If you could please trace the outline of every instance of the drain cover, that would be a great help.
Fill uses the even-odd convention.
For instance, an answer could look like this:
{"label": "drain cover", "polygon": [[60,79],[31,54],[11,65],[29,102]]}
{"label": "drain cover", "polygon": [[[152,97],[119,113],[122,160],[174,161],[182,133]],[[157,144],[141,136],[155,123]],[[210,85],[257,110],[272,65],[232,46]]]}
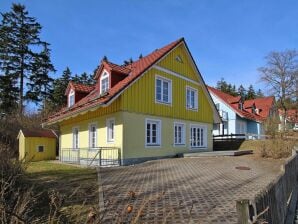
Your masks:
{"label": "drain cover", "polygon": [[250,167],[242,166],[239,166],[235,167],[236,169],[241,170],[250,170],[251,168]]}

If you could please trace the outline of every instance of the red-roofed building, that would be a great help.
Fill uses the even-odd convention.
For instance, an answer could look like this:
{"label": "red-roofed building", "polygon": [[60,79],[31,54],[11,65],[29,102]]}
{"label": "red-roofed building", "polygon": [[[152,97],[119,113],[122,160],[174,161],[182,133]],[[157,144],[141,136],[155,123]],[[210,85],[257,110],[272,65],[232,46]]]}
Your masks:
{"label": "red-roofed building", "polygon": [[[285,114],[284,110],[280,109],[278,111],[280,120],[279,129],[280,130],[289,130],[293,129],[295,125],[298,126],[298,110],[296,109],[291,109],[287,110],[286,115],[286,119],[284,119]],[[283,128],[284,122],[285,124],[285,128]]]}
{"label": "red-roofed building", "polygon": [[120,65],[104,60],[100,64],[94,77],[97,83],[93,86],[86,86],[70,82],[66,91],[68,105],[60,111],[50,116],[44,121],[43,126],[58,124],[60,128],[60,160],[67,161],[69,155],[81,155],[76,161],[88,161],[96,158],[96,150],[103,150],[101,147],[118,149],[117,153],[99,153],[107,159],[120,159],[122,164],[129,164],[155,158],[171,157],[184,152],[206,150],[213,151],[212,132],[213,124],[222,122],[200,73],[183,38],[155,50],[150,54],[128,64]]}
{"label": "red-roofed building", "polygon": [[221,116],[223,121],[222,124],[216,125],[213,131],[213,135],[224,134],[245,134],[253,136],[260,136],[263,132],[263,127],[262,123],[274,112],[274,105],[275,101],[274,97],[265,97],[243,101],[240,96],[232,96],[217,89],[212,87],[208,86],[208,89]]}

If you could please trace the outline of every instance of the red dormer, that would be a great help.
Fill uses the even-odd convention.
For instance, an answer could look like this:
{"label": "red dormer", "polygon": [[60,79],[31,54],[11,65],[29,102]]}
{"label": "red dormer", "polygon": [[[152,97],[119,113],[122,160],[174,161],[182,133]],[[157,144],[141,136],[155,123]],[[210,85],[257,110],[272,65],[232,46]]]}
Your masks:
{"label": "red dormer", "polygon": [[94,86],[90,86],[81,84],[75,83],[71,81],[70,81],[67,88],[65,92],[65,94],[67,97],[67,106],[70,107],[72,106],[80,100],[89,94],[95,88]]}
{"label": "red dormer", "polygon": [[128,76],[130,72],[130,69],[123,65],[120,66],[110,62],[103,60],[95,75],[94,79],[98,80],[97,81],[96,85],[96,89],[99,91],[100,95],[108,94],[108,91],[119,82]]}

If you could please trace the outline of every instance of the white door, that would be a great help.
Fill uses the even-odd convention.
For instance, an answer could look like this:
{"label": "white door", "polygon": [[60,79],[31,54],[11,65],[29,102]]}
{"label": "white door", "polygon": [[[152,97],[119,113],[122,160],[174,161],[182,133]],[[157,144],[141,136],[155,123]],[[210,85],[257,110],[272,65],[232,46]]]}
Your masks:
{"label": "white door", "polygon": [[192,125],[190,129],[190,145],[191,149],[200,148],[205,148],[207,145],[207,128],[203,126],[196,125]]}

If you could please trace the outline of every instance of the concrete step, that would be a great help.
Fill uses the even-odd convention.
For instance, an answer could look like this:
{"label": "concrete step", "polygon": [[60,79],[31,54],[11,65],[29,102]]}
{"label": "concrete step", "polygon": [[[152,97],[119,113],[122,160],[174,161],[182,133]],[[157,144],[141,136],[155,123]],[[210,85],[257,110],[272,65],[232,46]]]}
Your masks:
{"label": "concrete step", "polygon": [[253,150],[233,150],[229,151],[217,151],[199,152],[195,152],[185,153],[184,152],[183,157],[204,157],[221,156],[238,156],[242,155],[249,154],[253,153]]}

